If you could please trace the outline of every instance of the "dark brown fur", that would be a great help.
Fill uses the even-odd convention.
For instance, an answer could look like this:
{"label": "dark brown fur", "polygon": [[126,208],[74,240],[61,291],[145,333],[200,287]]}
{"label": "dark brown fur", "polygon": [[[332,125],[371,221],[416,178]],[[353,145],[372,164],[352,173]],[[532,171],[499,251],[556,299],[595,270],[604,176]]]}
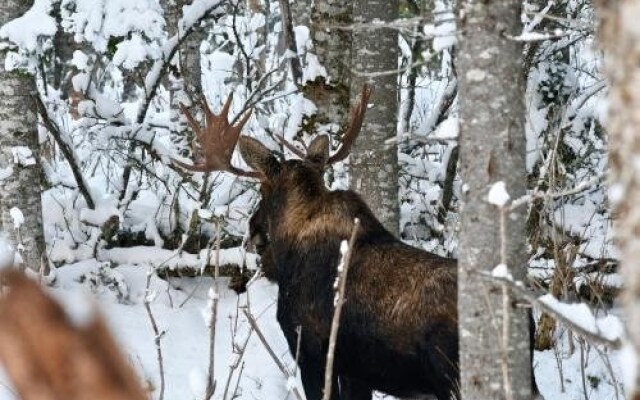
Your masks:
{"label": "dark brown fur", "polygon": [[301,349],[299,359],[303,384],[309,400],[321,399],[325,364],[333,307],[333,286],[340,257],[339,244],[350,236],[356,218],[360,219],[361,226],[354,246],[336,351],[334,399],[370,399],[373,389],[404,397],[431,393],[441,400],[457,394],[458,359],[456,262],[404,244],[385,229],[358,195],[351,191],[328,191],[323,182],[322,154],[311,154],[308,160],[290,160],[279,163],[264,146],[245,138],[239,142],[243,157],[253,168],[267,175],[261,189],[262,202],[250,222],[251,237],[258,242],[263,261],[266,276],[279,284],[277,317],[291,350],[295,353],[297,340],[296,327],[302,327]]}

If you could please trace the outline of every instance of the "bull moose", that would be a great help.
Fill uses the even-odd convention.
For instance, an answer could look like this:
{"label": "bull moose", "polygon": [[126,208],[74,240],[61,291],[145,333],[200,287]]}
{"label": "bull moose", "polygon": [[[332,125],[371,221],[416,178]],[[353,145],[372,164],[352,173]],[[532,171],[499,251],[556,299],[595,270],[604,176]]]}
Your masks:
{"label": "bull moose", "polygon": [[[354,108],[340,148],[331,156],[328,136],[321,135],[312,140],[305,153],[284,142],[300,159],[281,159],[256,139],[239,135],[250,114],[246,114],[236,125],[229,124],[228,115],[231,99],[227,100],[220,114],[216,116],[203,101],[206,125],[202,128],[187,111],[183,111],[199,142],[193,166],[174,160],[179,166],[192,171],[225,171],[259,180],[261,199],[258,210],[251,220],[251,231],[261,253],[268,278],[278,283],[277,318],[291,350],[295,355],[299,330],[301,335],[298,359],[304,389],[308,400],[320,400],[322,396],[328,341],[334,306],[334,283],[340,258],[340,243],[351,235],[356,217],[361,221],[353,248],[344,304],[336,346],[332,400],[371,399],[373,389],[400,397],[433,396],[440,400],[457,397],[458,355],[456,262],[405,244],[384,228],[358,194],[350,190],[328,190],[323,177],[326,167],[346,158],[361,128],[371,88],[364,86],[359,103]],[[231,165],[231,156],[237,143],[244,160],[252,172]]]}

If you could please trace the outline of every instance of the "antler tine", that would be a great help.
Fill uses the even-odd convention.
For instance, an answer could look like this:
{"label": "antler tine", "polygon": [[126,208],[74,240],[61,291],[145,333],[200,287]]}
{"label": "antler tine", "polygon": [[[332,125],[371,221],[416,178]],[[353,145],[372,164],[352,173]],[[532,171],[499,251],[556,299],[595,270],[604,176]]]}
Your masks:
{"label": "antler tine", "polygon": [[201,103],[205,117],[205,126],[201,127],[184,105],[180,105],[188,123],[195,133],[199,148],[194,153],[194,164],[190,165],[172,158],[173,163],[189,171],[196,172],[226,171],[241,176],[262,179],[262,174],[254,171],[246,171],[231,165],[231,159],[242,129],[251,116],[251,111],[245,114],[236,125],[231,125],[227,119],[231,104],[232,96],[228,97],[219,115],[214,114],[204,98]]}
{"label": "antler tine", "polygon": [[252,114],[253,110],[251,109],[249,109],[245,114],[240,120],[240,121],[236,123],[235,127],[240,131],[249,120]]}
{"label": "antler tine", "polygon": [[180,103],[179,106],[180,107],[181,111],[187,120],[188,125],[189,125],[196,135],[198,139],[198,140],[202,141],[202,132],[201,128],[189,111],[187,107],[184,104]]}
{"label": "antler tine", "polygon": [[339,149],[328,159],[327,164],[330,164],[341,161],[349,155],[352,146],[360,132],[368,104],[369,99],[373,92],[373,87],[368,84],[364,84],[362,90],[360,97],[359,103],[354,106],[352,110],[349,125],[342,137],[342,143]]}
{"label": "antler tine", "polygon": [[274,136],[280,143],[280,144],[284,146],[297,156],[302,159],[306,158],[306,154],[284,138],[284,136],[280,135],[274,135]]}
{"label": "antler tine", "polygon": [[224,118],[225,121],[228,120],[228,116],[230,108],[233,98],[233,92],[231,92],[228,97],[224,105],[223,106],[221,111],[219,117]]}

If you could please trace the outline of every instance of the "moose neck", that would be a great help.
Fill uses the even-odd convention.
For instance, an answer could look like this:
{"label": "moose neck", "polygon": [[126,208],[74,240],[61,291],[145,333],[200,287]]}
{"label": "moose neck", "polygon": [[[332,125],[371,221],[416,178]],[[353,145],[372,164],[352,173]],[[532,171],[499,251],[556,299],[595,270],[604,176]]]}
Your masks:
{"label": "moose neck", "polygon": [[382,241],[391,241],[396,240],[374,216],[364,201],[355,192],[348,190],[329,191],[323,183],[319,185],[306,185],[296,186],[294,190],[290,190],[283,194],[277,202],[277,211],[273,213],[270,235],[273,240],[279,242],[284,246],[294,247],[300,250],[305,247],[313,247],[322,243],[332,247],[338,246],[341,241],[349,238],[353,229],[355,217],[361,220],[361,232],[360,236]]}

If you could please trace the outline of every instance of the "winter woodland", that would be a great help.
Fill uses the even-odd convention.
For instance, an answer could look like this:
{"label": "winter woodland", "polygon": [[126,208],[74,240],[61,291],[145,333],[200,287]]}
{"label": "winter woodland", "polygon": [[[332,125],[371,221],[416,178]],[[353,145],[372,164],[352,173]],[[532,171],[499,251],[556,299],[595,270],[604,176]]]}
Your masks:
{"label": "winter woodland", "polygon": [[[329,190],[351,189],[360,194],[383,226],[408,245],[458,261],[457,287],[447,299],[458,304],[460,399],[640,400],[640,241],[640,132],[640,30],[640,4],[631,0],[29,0],[2,0],[0,10],[0,268],[26,274],[65,308],[55,320],[35,316],[59,314],[34,287],[5,272],[0,282],[0,400],[75,398],[43,389],[79,379],[76,398],[130,399],[305,399],[304,364],[288,343],[276,313],[284,289],[263,275],[264,262],[253,245],[248,225],[266,191],[257,180],[220,170],[193,172],[180,165],[201,162],[204,150],[194,125],[222,113],[229,98],[228,119],[233,126],[249,116],[240,135],[257,139],[282,160],[313,153],[316,138],[327,134],[332,155],[347,141],[364,85],[374,88],[349,157],[327,165],[324,181]],[[323,265],[348,281],[347,269],[352,254],[345,234],[339,265]],[[337,282],[334,305],[349,307],[349,291]],[[234,152],[230,164],[249,171],[251,162]],[[376,391],[375,399],[395,398]]]}

